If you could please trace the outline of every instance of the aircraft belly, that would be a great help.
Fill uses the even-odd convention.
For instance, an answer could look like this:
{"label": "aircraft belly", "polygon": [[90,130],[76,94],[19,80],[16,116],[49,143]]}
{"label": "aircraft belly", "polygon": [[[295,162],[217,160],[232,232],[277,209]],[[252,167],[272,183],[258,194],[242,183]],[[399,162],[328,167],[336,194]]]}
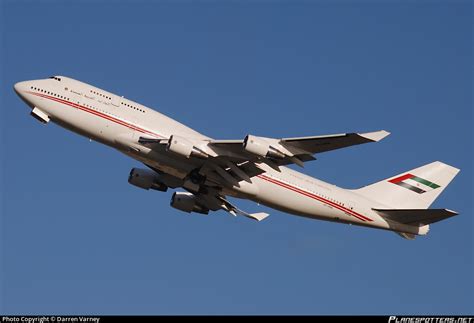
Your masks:
{"label": "aircraft belly", "polygon": [[86,137],[102,143],[111,145],[111,138],[106,135],[102,129],[106,129],[106,121],[98,120],[93,116],[87,114],[73,108],[64,108],[62,109],[58,109],[51,117],[52,121],[56,123],[62,127]]}

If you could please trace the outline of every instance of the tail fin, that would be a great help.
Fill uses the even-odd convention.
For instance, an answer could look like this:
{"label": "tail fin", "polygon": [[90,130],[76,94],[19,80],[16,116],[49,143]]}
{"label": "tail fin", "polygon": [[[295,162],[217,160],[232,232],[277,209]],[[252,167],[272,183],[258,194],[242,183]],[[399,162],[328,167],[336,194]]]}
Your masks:
{"label": "tail fin", "polygon": [[447,186],[457,174],[460,170],[449,165],[437,161],[384,180],[361,188],[354,191],[359,194],[371,199],[385,206],[396,209],[427,209]]}

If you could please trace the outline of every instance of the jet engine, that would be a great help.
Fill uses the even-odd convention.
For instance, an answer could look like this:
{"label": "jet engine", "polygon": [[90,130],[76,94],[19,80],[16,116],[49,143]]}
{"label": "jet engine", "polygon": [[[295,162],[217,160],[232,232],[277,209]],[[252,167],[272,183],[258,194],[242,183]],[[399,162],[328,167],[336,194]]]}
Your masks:
{"label": "jet engine", "polygon": [[195,195],[191,193],[187,192],[175,192],[172,196],[170,203],[172,207],[185,212],[189,213],[194,212],[204,214],[208,214],[209,211],[210,210],[202,206],[197,203],[197,199]]}
{"label": "jet engine", "polygon": [[269,142],[263,138],[251,135],[247,135],[244,140],[243,146],[245,150],[251,153],[261,157],[268,157],[277,159],[281,159],[285,158],[285,154],[281,152],[277,149],[271,146]]}
{"label": "jet engine", "polygon": [[133,185],[147,190],[152,189],[165,192],[169,188],[165,184],[160,181],[160,175],[155,172],[151,170],[145,169],[133,168],[130,172],[128,182]]}
{"label": "jet engine", "polygon": [[192,157],[203,158],[203,159],[208,158],[208,154],[193,145],[191,142],[184,138],[176,135],[172,135],[168,141],[167,150],[188,158]]}

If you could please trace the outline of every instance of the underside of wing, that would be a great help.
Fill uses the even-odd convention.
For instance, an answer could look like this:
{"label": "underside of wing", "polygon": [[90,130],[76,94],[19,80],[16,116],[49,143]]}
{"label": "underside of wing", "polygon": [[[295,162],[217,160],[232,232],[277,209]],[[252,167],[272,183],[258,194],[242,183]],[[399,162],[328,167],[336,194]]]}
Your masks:
{"label": "underside of wing", "polygon": [[[207,214],[211,211],[223,210],[234,216],[243,216],[257,221],[261,221],[270,215],[263,212],[249,213],[240,209],[226,199],[222,187],[227,185],[219,185],[219,181],[213,182],[206,179],[199,185],[191,182],[190,178],[181,179],[165,173],[149,164],[144,164],[152,170],[151,171],[140,169],[132,169],[129,178],[129,182],[138,187],[146,189],[153,189],[165,192],[169,187],[174,188],[181,187],[187,190],[187,192],[175,192],[172,197],[171,202],[171,206],[182,211],[190,213],[194,212],[203,214]],[[248,168],[250,165],[242,165],[237,172],[245,175],[244,171],[253,172],[252,168]],[[231,176],[230,172],[237,171],[230,167],[223,172],[229,172],[226,176]],[[211,176],[211,173],[206,174]],[[156,174],[150,173],[152,171]]]}
{"label": "underside of wing", "polygon": [[282,144],[289,148],[291,147],[303,150],[313,154],[320,153],[333,150],[366,143],[379,141],[390,134],[386,131],[382,130],[380,131],[365,133],[349,133],[332,135],[288,138],[281,139]]}

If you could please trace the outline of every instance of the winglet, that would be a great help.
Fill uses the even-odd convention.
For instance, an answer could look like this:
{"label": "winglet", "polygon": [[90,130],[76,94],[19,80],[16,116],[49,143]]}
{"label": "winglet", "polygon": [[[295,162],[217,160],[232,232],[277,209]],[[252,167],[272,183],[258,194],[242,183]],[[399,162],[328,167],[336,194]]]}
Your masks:
{"label": "winglet", "polygon": [[380,131],[371,132],[367,133],[359,133],[358,135],[367,139],[377,142],[381,140],[390,134],[391,133],[384,130],[380,130]]}

